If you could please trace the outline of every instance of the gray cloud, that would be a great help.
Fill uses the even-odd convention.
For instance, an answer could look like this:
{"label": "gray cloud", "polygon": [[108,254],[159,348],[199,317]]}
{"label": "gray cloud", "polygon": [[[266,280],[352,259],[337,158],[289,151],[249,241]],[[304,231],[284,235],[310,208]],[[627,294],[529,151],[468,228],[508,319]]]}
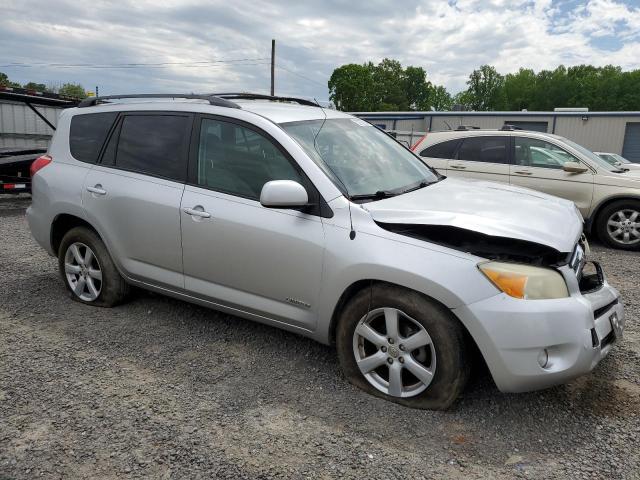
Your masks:
{"label": "gray cloud", "polygon": [[[266,59],[204,65],[170,65],[159,68],[90,68],[83,66],[56,69],[46,63],[85,64],[192,62],[268,58],[271,38],[277,38],[276,93],[302,95],[325,100],[328,96],[326,82],[334,68],[345,63],[376,62],[386,56],[426,68],[432,82],[444,84],[454,92],[462,89],[470,71],[485,62],[506,73],[522,66],[539,69],[585,62],[596,64],[613,63],[628,68],[638,68],[640,9],[616,0],[593,0],[568,9],[550,0],[461,0],[445,2],[433,0],[400,2],[329,0],[323,2],[265,1],[126,1],[115,3],[103,1],[49,1],[25,0],[1,7],[0,41],[3,48],[2,65],[20,61],[32,67],[0,67],[9,77],[22,82],[79,82],[89,89],[98,84],[102,93],[165,91],[267,91],[269,87],[269,66]],[[604,35],[618,39],[615,48],[600,49],[596,40]]]}

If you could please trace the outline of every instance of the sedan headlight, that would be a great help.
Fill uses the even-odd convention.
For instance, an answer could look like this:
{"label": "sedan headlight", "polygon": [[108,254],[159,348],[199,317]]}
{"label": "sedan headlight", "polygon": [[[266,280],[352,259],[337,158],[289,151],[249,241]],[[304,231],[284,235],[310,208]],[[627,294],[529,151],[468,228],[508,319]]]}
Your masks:
{"label": "sedan headlight", "polygon": [[562,275],[553,269],[520,264],[490,261],[477,265],[481,272],[501,291],[515,298],[532,300],[541,299],[550,299],[567,298],[569,294],[566,283]]}

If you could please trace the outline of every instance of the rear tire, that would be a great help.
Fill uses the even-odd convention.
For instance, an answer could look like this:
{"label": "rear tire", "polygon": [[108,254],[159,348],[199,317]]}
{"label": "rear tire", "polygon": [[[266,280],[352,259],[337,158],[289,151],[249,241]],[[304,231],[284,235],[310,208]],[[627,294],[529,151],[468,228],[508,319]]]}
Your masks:
{"label": "rear tire", "polygon": [[[336,337],[336,342],[339,360],[346,377],[352,384],[373,395],[413,408],[441,410],[448,408],[462,392],[467,382],[470,370],[469,357],[465,332],[459,321],[448,309],[419,293],[392,285],[375,283],[371,289],[367,288],[354,295],[339,315]],[[397,334],[393,332],[394,318],[397,318]]]}
{"label": "rear tire", "polygon": [[605,207],[599,212],[596,223],[596,230],[599,238],[607,245],[613,248],[625,250],[640,250],[640,201],[632,199],[626,199],[613,202]]}
{"label": "rear tire", "polygon": [[96,232],[85,227],[75,227],[67,232],[62,239],[58,253],[59,272],[72,299],[78,302],[103,307],[111,307],[123,302],[129,293],[129,286],[119,273],[104,244]]}

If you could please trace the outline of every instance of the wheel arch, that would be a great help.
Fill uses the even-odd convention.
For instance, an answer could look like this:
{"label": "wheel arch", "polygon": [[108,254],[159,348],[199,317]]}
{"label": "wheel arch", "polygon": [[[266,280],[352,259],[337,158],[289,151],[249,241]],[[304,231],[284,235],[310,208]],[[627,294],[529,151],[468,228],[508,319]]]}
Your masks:
{"label": "wheel arch", "polygon": [[631,200],[640,201],[640,195],[626,194],[621,194],[609,197],[604,199],[595,207],[586,224],[585,229],[589,234],[595,234],[595,225],[602,210],[613,203],[619,201],[627,200]]}
{"label": "wheel arch", "polygon": [[473,346],[479,351],[478,345],[464,323],[455,313],[452,309],[436,298],[428,294],[406,286],[392,282],[373,278],[369,278],[356,281],[349,285],[341,294],[333,310],[330,323],[328,340],[331,345],[335,345],[338,320],[340,314],[349,301],[357,294],[363,290],[371,288],[375,285],[387,285],[397,287],[411,292],[415,292],[433,302],[441,308],[451,313],[453,317],[459,322]]}
{"label": "wheel arch", "polygon": [[100,237],[101,237],[96,228],[91,225],[88,221],[75,215],[66,213],[62,214],[58,214],[54,219],[51,226],[50,235],[50,242],[52,250],[57,254],[64,235],[73,228],[83,226],[93,231]]}

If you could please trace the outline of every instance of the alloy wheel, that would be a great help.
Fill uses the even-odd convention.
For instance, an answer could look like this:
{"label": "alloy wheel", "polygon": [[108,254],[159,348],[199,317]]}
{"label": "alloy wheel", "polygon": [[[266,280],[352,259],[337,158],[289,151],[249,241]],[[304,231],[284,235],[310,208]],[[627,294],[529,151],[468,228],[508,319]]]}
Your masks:
{"label": "alloy wheel", "polygon": [[623,209],[615,212],[610,216],[607,222],[607,231],[611,239],[618,243],[626,245],[632,245],[640,242],[640,212],[633,209]]}
{"label": "alloy wheel", "polygon": [[415,396],[423,392],[432,381],[436,370],[436,352],[431,338],[424,326],[400,310],[393,308],[378,308],[365,315],[356,326],[353,336],[353,352],[359,369],[370,384],[378,390],[390,396],[407,398]]}
{"label": "alloy wheel", "polygon": [[97,258],[92,250],[85,244],[78,242],[70,244],[65,254],[64,266],[66,279],[73,293],[82,300],[89,302],[94,301],[100,294],[102,287],[102,272]]}

